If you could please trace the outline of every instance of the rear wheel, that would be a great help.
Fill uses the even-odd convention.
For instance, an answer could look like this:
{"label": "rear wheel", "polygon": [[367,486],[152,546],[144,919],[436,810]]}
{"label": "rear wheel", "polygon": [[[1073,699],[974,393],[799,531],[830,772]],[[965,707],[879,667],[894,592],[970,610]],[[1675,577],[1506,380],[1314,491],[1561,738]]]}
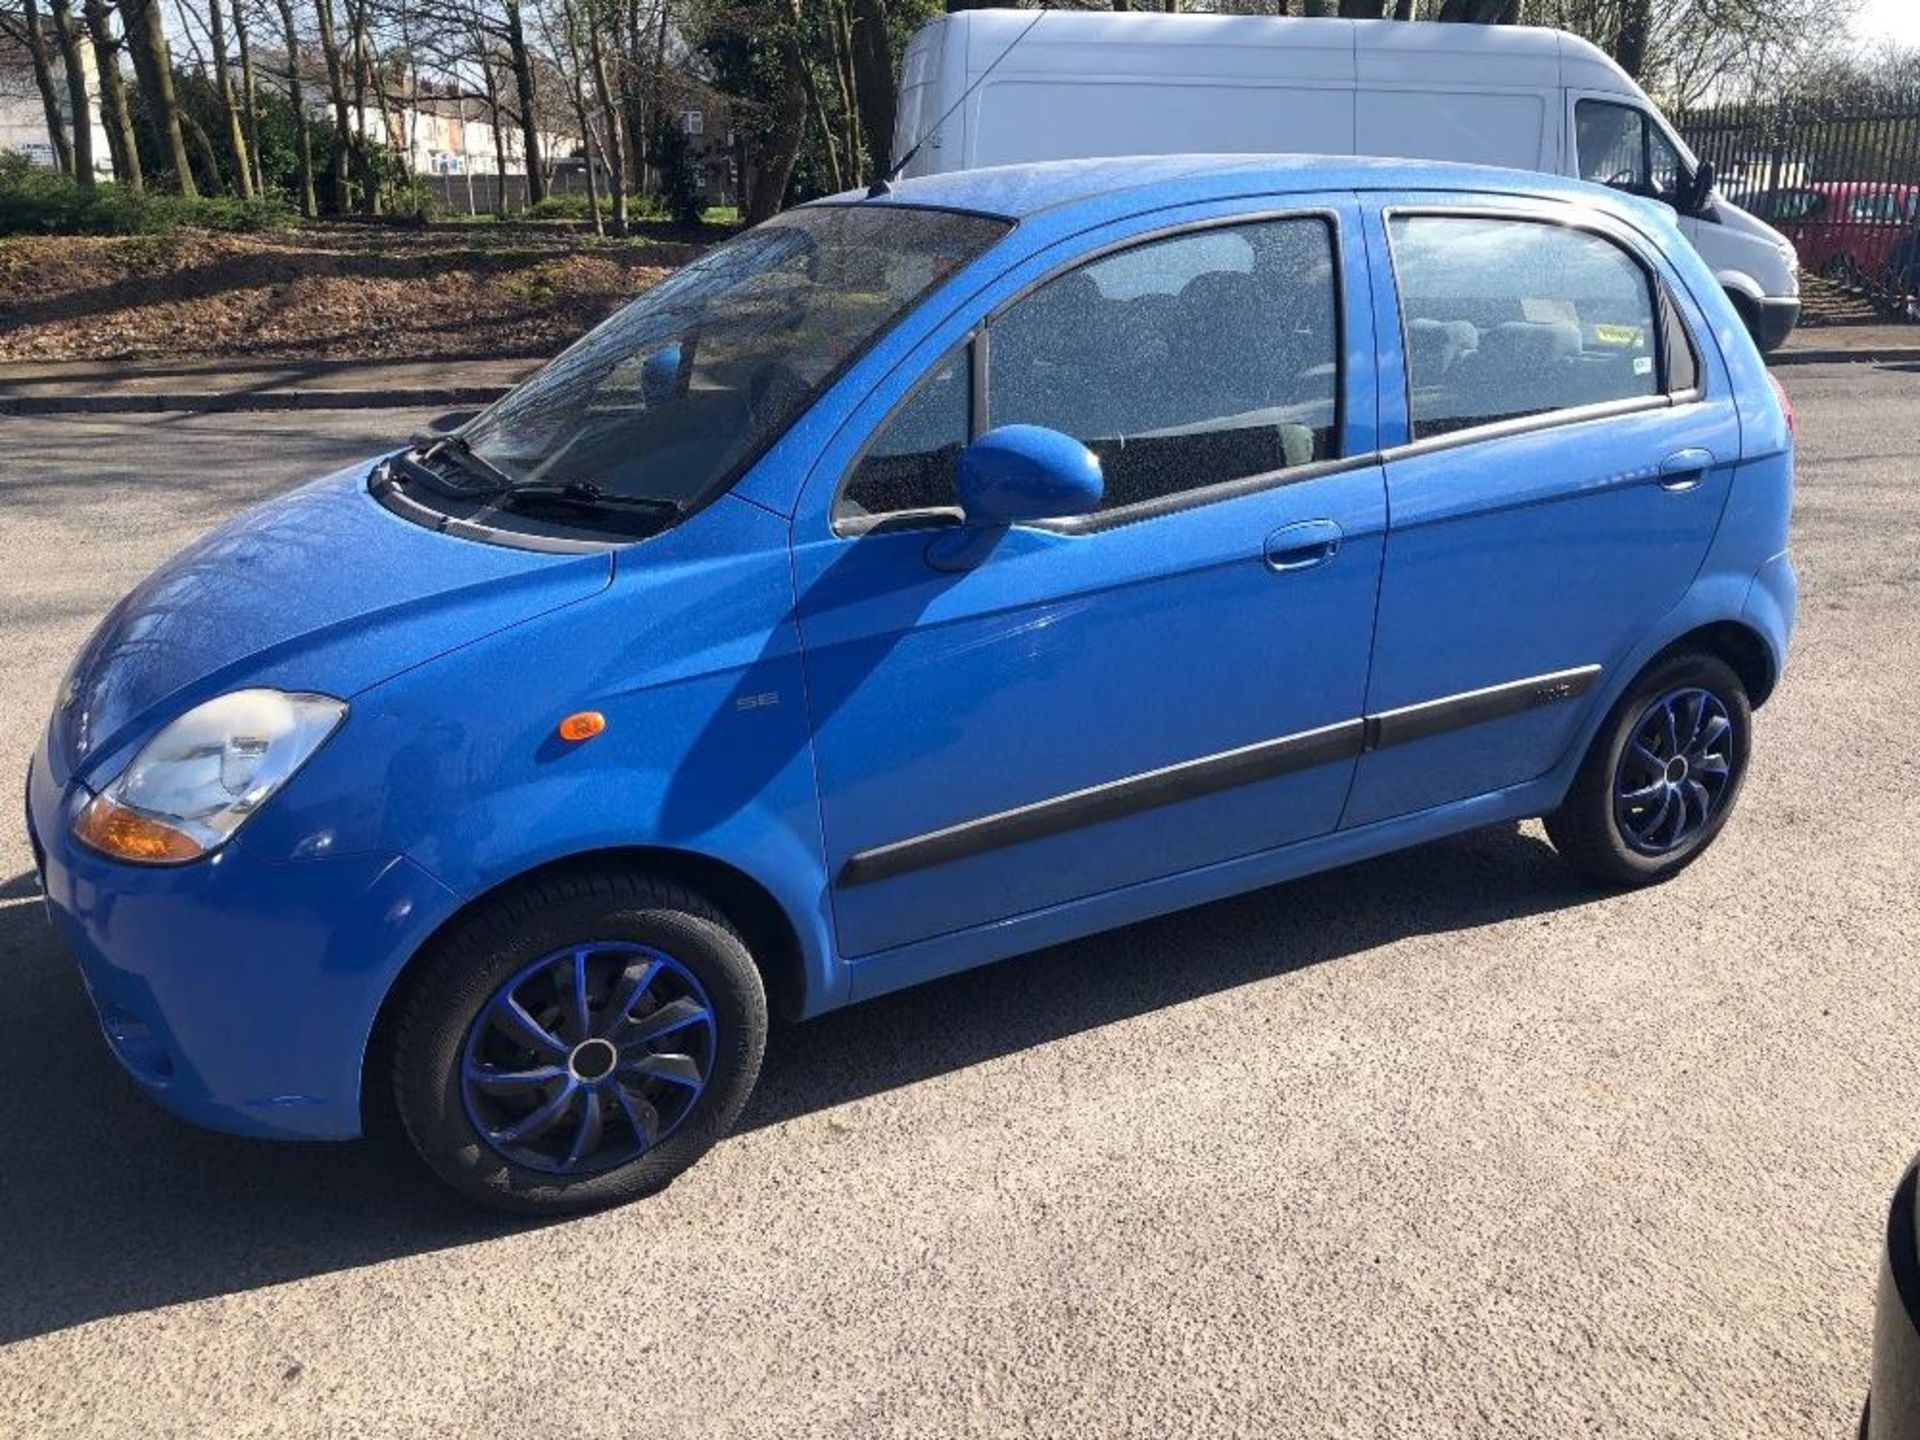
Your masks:
{"label": "rear wheel", "polygon": [[1562,806],[1545,820],[1550,839],[1568,862],[1604,883],[1634,887],[1662,881],[1692,862],[1712,842],[1729,817],[1745,773],[1751,722],[1750,702],[1738,676],[1716,656],[1686,652],[1651,667],[1616,706],[1600,730]]}
{"label": "rear wheel", "polygon": [[735,1121],[757,1078],[768,1023],[763,988],[749,952],[727,919],[701,897],[664,882],[614,871],[585,873],[533,884],[486,903],[438,941],[404,995],[392,1054],[398,1112],[420,1157],[455,1188],[486,1204],[523,1213],[564,1213],[619,1203],[659,1189],[700,1157]]}

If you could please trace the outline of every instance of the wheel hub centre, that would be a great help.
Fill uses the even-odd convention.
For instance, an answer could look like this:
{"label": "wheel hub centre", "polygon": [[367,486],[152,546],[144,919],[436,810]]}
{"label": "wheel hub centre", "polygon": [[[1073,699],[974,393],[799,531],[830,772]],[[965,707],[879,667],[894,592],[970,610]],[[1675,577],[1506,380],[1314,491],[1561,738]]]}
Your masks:
{"label": "wheel hub centre", "polygon": [[1682,756],[1674,756],[1667,764],[1665,772],[1665,779],[1670,784],[1678,784],[1686,779],[1688,771],[1686,759]]}
{"label": "wheel hub centre", "polygon": [[604,1079],[613,1072],[618,1060],[618,1052],[611,1042],[603,1038],[591,1038],[576,1045],[568,1055],[568,1066],[575,1078],[583,1082],[591,1083]]}

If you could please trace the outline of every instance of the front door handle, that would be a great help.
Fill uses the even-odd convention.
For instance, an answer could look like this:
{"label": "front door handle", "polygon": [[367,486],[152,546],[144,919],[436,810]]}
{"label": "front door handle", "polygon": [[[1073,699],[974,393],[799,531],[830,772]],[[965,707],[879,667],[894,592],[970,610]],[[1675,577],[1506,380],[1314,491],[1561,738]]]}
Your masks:
{"label": "front door handle", "polygon": [[1712,452],[1702,448],[1688,448],[1676,452],[1665,459],[1660,466],[1660,487],[1671,492],[1683,492],[1696,488],[1716,461]]}
{"label": "front door handle", "polygon": [[1331,519],[1317,519],[1288,525],[1275,530],[1266,539],[1263,549],[1265,563],[1275,573],[1290,573],[1312,568],[1328,561],[1337,554],[1343,535],[1341,527]]}

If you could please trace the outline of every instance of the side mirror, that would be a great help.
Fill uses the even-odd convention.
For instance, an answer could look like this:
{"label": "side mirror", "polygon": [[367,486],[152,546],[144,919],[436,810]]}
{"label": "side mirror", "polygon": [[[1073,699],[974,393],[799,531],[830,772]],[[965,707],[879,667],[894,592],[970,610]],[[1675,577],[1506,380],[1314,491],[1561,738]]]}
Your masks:
{"label": "side mirror", "polygon": [[1711,160],[1702,160],[1695,171],[1685,197],[1686,202],[1682,209],[1684,213],[1691,215],[1701,213],[1713,193],[1717,178],[1716,170]]}
{"label": "side mirror", "polygon": [[641,391],[643,403],[650,409],[670,403],[678,396],[683,365],[683,347],[675,341],[647,355],[641,364]]}
{"label": "side mirror", "polygon": [[941,569],[965,569],[979,562],[1010,526],[1024,521],[1062,518],[1097,511],[1103,497],[1104,483],[1099,459],[1081,442],[1059,431],[1035,425],[1009,425],[993,429],[972,442],[959,456],[956,491],[966,524],[937,538],[929,552],[929,560]]}
{"label": "side mirror", "polygon": [[1099,459],[1079,441],[1059,431],[1035,425],[1010,425],[993,429],[972,442],[958,458],[957,495],[968,524],[1000,529],[1024,521],[1086,514],[1099,508],[1103,494],[1103,478]]}

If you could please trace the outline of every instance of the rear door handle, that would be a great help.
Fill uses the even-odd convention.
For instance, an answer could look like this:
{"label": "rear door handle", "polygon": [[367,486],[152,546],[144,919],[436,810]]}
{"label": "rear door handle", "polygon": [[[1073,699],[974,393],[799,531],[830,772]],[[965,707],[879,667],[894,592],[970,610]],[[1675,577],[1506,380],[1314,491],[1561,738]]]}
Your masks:
{"label": "rear door handle", "polygon": [[1696,488],[1716,461],[1712,452],[1702,448],[1688,448],[1676,452],[1665,459],[1660,466],[1660,487],[1671,492],[1683,492]]}
{"label": "rear door handle", "polygon": [[1317,519],[1288,525],[1273,531],[1266,539],[1263,549],[1266,565],[1275,573],[1289,573],[1309,569],[1327,562],[1337,554],[1343,535],[1341,527],[1331,519]]}

